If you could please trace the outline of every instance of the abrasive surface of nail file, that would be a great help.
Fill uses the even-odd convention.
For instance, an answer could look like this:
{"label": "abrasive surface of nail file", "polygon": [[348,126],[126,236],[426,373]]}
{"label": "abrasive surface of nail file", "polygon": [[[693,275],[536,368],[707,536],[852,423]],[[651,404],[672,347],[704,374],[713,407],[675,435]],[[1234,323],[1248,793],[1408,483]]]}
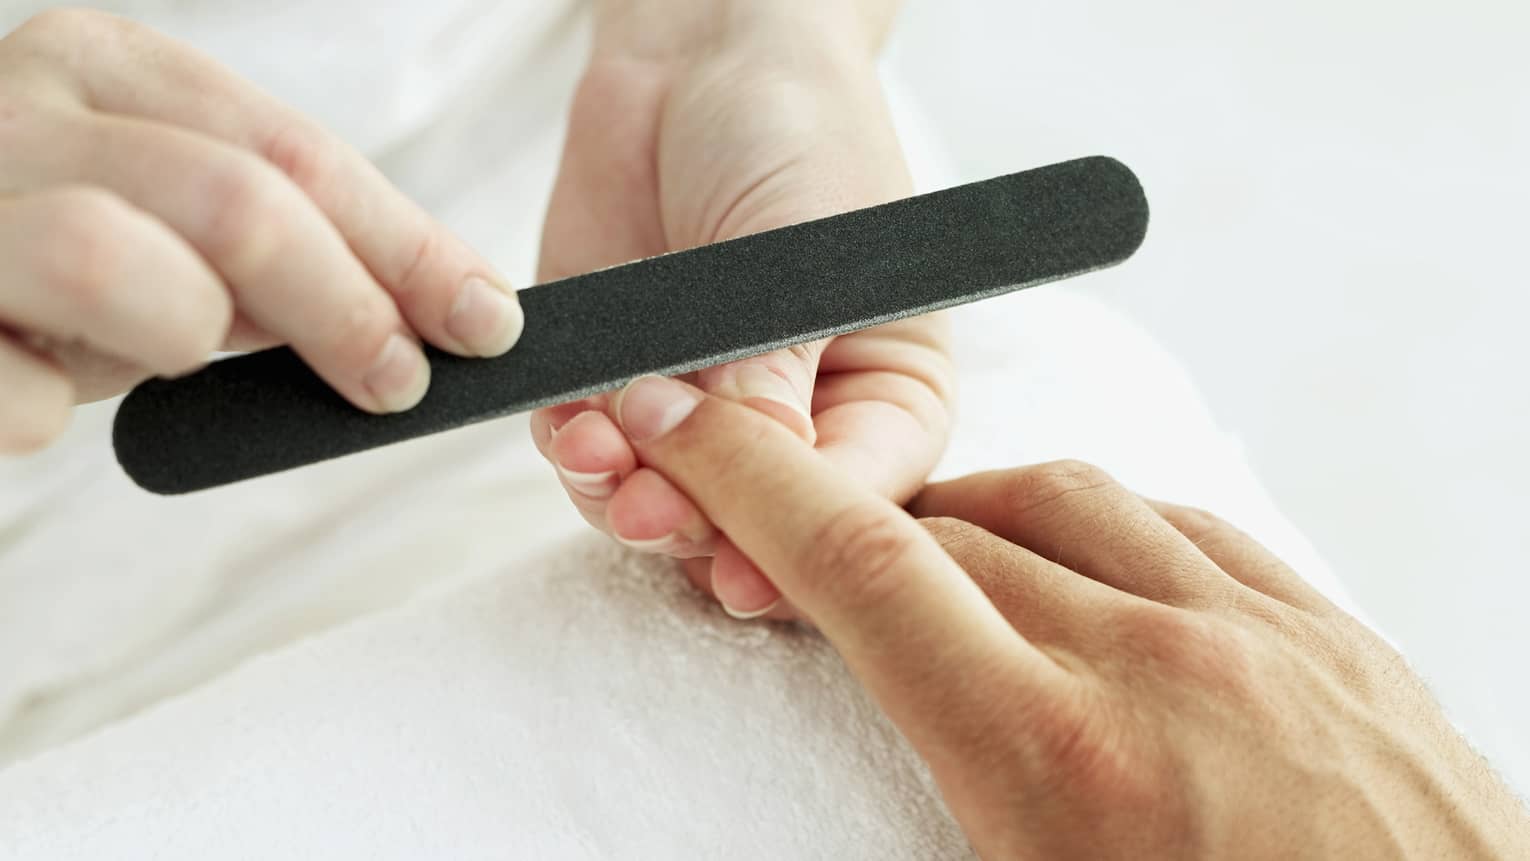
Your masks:
{"label": "abrasive surface of nail file", "polygon": [[1083,273],[1122,262],[1136,250],[1145,235],[1149,209],[1132,171],[1113,159],[1092,156],[703,247],[626,264],[523,290],[524,334],[511,352],[494,359],[463,359],[428,349],[433,381],[423,402],[407,413],[370,416],[346,403],[285,348],[222,360],[182,379],[147,381],[124,398],[112,432],[118,461],[137,484],[168,495],[218,486],[609,390],[643,374],[675,374]]}

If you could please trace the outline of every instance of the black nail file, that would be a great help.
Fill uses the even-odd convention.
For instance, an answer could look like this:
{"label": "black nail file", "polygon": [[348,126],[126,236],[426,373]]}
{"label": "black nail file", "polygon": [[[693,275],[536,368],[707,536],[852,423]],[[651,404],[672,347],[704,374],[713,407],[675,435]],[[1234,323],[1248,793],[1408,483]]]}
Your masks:
{"label": "black nail file", "polygon": [[1133,172],[1113,159],[1092,156],[703,247],[631,263],[523,290],[524,334],[511,352],[494,359],[463,359],[428,349],[433,381],[425,399],[411,411],[379,417],[349,406],[285,347],[223,360],[185,378],[147,381],[125,397],[116,416],[113,435],[117,458],[132,480],[150,491],[169,495],[214,487],[610,390],[646,373],[672,375],[1076,275],[1124,261],[1145,236],[1149,208]]}

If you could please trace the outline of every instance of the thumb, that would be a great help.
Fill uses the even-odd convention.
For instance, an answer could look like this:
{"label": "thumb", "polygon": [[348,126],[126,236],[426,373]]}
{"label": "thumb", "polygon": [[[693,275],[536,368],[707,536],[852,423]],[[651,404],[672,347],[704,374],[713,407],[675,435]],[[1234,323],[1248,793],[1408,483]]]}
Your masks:
{"label": "thumb", "polygon": [[992,695],[989,670],[1004,663],[1019,663],[1023,676],[1044,682],[1062,670],[1023,640],[936,541],[905,512],[848,477],[777,422],[738,404],[711,397],[679,381],[647,376],[633,382],[609,406],[645,464],[658,471],[685,493],[827,636],[896,722],[933,729],[954,698],[969,702]]}
{"label": "thumb", "polygon": [[705,369],[696,374],[695,383],[706,393],[745,404],[776,419],[811,445],[817,440],[812,415],[812,401],[819,359],[828,340],[800,345]]}
{"label": "thumb", "polygon": [[[722,241],[827,217],[905,197],[911,192],[911,183],[899,157],[871,171],[863,160],[825,154],[820,146],[803,143],[802,157],[782,161],[775,169],[763,170],[742,195],[725,207],[726,214],[710,233],[712,241]],[[820,357],[833,339],[824,339],[721,365],[698,373],[694,381],[704,392],[748,405],[777,419],[810,444],[817,442],[812,407]],[[766,160],[754,166],[758,170],[776,162]]]}

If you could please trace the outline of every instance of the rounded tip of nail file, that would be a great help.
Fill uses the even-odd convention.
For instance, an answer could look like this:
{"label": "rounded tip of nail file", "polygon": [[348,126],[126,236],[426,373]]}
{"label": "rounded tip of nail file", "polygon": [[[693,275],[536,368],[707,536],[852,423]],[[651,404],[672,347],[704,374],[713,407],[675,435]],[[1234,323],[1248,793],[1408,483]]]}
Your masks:
{"label": "rounded tip of nail file", "polygon": [[432,386],[420,405],[404,413],[377,417],[345,403],[285,347],[223,360],[181,379],[147,381],[127,395],[116,416],[112,438],[119,463],[136,483],[155,493],[178,494],[223,485],[609,390],[645,373],[675,374],[1093,271],[1126,260],[1146,236],[1149,206],[1132,171],[1111,158],[1092,156],[568,278],[519,292],[527,326],[517,346],[497,359],[463,359],[430,349]]}

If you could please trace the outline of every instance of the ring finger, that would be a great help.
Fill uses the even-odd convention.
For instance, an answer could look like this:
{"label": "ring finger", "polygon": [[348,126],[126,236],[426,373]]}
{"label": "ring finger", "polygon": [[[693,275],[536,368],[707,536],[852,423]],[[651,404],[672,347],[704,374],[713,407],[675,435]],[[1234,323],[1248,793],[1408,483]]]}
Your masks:
{"label": "ring finger", "polygon": [[244,150],[186,130],[135,119],[61,110],[50,121],[31,125],[47,135],[49,145],[20,147],[1,182],[10,186],[28,182],[34,187],[82,181],[107,188],[159,218],[200,252],[231,289],[241,312],[255,325],[285,340],[325,380],[355,405],[377,412],[399,411],[415,405],[428,387],[429,372],[421,348],[393,302],[352,253],[335,228],[303,193],[275,168]]}

